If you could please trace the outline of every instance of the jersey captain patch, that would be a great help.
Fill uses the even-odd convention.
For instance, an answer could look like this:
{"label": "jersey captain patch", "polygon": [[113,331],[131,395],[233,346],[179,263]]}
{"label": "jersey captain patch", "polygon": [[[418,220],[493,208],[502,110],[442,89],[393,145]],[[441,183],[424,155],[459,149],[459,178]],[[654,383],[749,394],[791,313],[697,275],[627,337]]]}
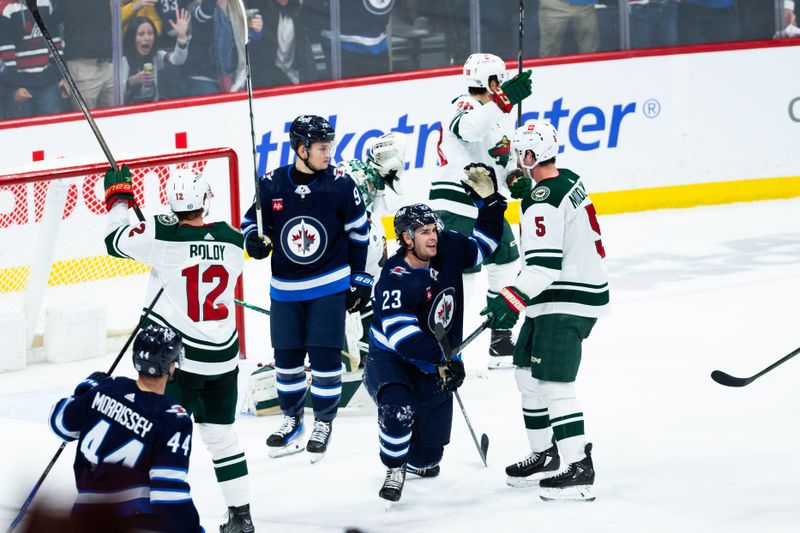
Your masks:
{"label": "jersey captain patch", "polygon": [[456,301],[455,297],[456,293],[454,287],[449,287],[444,290],[435,296],[433,303],[432,303],[428,318],[428,324],[431,331],[435,329],[435,324],[442,324],[445,330],[449,330],[454,318]]}
{"label": "jersey captain patch", "polygon": [[327,233],[323,225],[316,218],[305,216],[298,216],[287,221],[282,230],[280,244],[287,258],[295,263],[304,265],[312,263],[322,256],[327,246]]}

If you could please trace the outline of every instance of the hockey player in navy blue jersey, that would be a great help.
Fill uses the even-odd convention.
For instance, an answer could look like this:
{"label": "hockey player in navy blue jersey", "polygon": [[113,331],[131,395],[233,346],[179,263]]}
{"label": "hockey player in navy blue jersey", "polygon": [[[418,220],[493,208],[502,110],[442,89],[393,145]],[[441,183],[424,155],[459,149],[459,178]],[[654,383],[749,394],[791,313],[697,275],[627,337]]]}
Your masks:
{"label": "hockey player in navy blue jersey", "polygon": [[502,235],[506,201],[498,192],[494,171],[485,164],[468,164],[463,185],[479,209],[475,226],[468,238],[455,231],[444,231],[438,217],[427,205],[417,204],[401,208],[395,216],[394,227],[400,249],[385,263],[376,287],[373,303],[374,317],[370,335],[370,352],[364,372],[364,382],[378,409],[380,456],[388,471],[379,495],[390,502],[400,500],[406,471],[426,478],[438,475],[444,447],[449,441],[452,418],[452,392],[462,384],[465,374],[460,353],[447,363],[433,334],[436,323],[442,323],[452,347],[460,345],[463,333],[463,297],[462,270],[479,264],[496,249]]}
{"label": "hockey player in navy blue jersey", "polygon": [[272,251],[270,292],[271,304],[270,327],[275,359],[278,396],[283,418],[279,429],[266,439],[270,457],[277,457],[302,451],[303,416],[306,388],[304,363],[307,353],[310,361],[312,380],[310,389],[315,422],[306,447],[314,463],[326,452],[341,393],[341,351],[344,341],[345,310],[358,313],[370,300],[374,278],[365,272],[369,228],[364,202],[356,184],[346,172],[330,165],[333,149],[334,129],[323,117],[303,114],[294,120],[289,131],[291,147],[297,155],[296,163],[277,169],[258,180],[264,238],[258,236],[255,203],[246,213],[242,225],[247,252],[256,259],[264,259]]}
{"label": "hockey player in navy blue jersey", "polygon": [[163,395],[167,381],[184,353],[181,338],[170,329],[151,324],[134,339],[133,362],[139,374],[138,381],[123,377],[112,378],[98,371],[77,386],[72,396],[59,400],[52,409],[49,421],[51,429],[65,441],[79,440],[73,465],[78,493],[72,515],[92,514],[118,517],[130,529],[176,533],[202,531],[187,481],[192,435],[192,421],[182,407]]}

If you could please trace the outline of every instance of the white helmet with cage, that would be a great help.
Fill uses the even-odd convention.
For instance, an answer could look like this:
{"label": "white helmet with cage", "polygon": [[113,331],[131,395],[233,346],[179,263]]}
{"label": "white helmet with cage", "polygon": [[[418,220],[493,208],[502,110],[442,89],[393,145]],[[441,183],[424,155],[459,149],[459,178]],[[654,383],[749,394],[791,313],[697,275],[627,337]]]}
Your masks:
{"label": "white helmet with cage", "polygon": [[204,209],[204,216],[208,212],[211,193],[210,187],[202,172],[197,173],[189,169],[184,168],[174,170],[169,177],[167,184],[167,195],[171,210],[175,213],[193,211],[199,209]]}
{"label": "white helmet with cage", "polygon": [[370,149],[367,161],[382,177],[385,184],[395,192],[400,194],[399,183],[399,179],[405,169],[406,161],[406,135],[399,132],[390,132],[383,135],[377,139]]}
{"label": "white helmet with cage", "polygon": [[470,87],[489,89],[489,78],[496,75],[499,83],[505,82],[508,77],[508,72],[505,64],[501,58],[492,54],[476,53],[470,55],[464,65],[463,70],[463,74],[467,79],[467,86]]}
{"label": "white helmet with cage", "polygon": [[[550,123],[541,121],[533,121],[519,127],[515,132],[512,144],[516,154],[518,165],[522,168],[530,171],[538,164],[553,158],[558,154],[559,147],[556,129]],[[524,162],[525,155],[528,150],[532,151],[535,159],[534,165],[526,165]]]}

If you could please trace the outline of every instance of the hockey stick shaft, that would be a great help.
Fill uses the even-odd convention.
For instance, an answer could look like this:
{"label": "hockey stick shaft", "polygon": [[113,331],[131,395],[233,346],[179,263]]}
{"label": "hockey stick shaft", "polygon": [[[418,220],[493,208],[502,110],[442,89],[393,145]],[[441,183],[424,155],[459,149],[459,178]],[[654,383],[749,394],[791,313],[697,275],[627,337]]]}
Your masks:
{"label": "hockey stick shaft", "polygon": [[[518,75],[521,75],[523,71],[523,48],[524,26],[524,0],[519,0],[518,27]],[[522,125],[522,102],[518,102],[517,128]]]}
{"label": "hockey stick shaft", "polygon": [[257,306],[243,301],[242,300],[234,299],[234,303],[243,307],[268,315],[270,315],[270,311],[266,309]]}
{"label": "hockey stick shaft", "polygon": [[[487,319],[475,332],[468,337],[467,341],[463,342],[459,347],[459,351],[455,352],[452,351],[442,323],[436,323],[434,330],[434,334],[446,361],[450,361],[452,357],[478,336],[488,324],[490,320]],[[457,400],[469,430],[483,463],[485,467],[488,467],[484,446],[478,441],[476,434],[468,416],[462,400],[457,390],[454,390],[454,394]],[[481,442],[487,442],[486,447],[488,447],[488,437],[484,433],[481,438]]]}
{"label": "hockey stick shaft", "polygon": [[484,330],[488,328],[490,323],[491,323],[491,319],[486,319],[482,324],[465,339],[462,342],[452,354],[451,357],[460,353],[481,334]]}
{"label": "hockey stick shaft", "polygon": [[[482,461],[485,467],[488,467],[487,460],[486,456],[482,447],[478,440],[474,429],[472,425],[468,416],[462,400],[457,390],[453,392],[457,400],[470,433],[478,451]],[[485,434],[482,437],[482,439],[488,439]]]}
{"label": "hockey stick shaft", "polygon": [[711,376],[713,380],[722,385],[734,387],[739,387],[747,385],[763,375],[771,371],[794,357],[800,353],[800,347],[799,347],[769,366],[752,376],[745,378],[735,377],[722,371],[716,370],[712,372]]}
{"label": "hockey stick shaft", "polygon": [[257,230],[259,238],[263,238],[264,234],[263,229],[262,212],[262,208],[259,184],[259,179],[257,162],[253,107],[252,84],[249,50],[249,43],[245,44],[246,82],[246,87],[248,99],[250,128],[251,130],[251,139],[255,194],[255,202]]}
{"label": "hockey stick shaft", "polygon": [[[72,95],[90,126],[93,132],[95,137],[114,171],[118,171],[118,166],[105,140],[91,114],[73,78],[56,47],[52,38],[41,17],[37,4],[37,0],[24,0],[39,28],[52,57],[55,63],[69,87]],[[140,221],[144,221],[144,217],[138,205],[134,203],[133,208],[137,217]]]}

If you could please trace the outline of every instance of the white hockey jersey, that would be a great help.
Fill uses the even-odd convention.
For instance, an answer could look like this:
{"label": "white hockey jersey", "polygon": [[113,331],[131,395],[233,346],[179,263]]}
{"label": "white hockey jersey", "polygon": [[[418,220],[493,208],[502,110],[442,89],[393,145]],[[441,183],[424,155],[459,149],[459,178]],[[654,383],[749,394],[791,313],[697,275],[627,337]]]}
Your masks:
{"label": "white hockey jersey", "polygon": [[515,168],[511,150],[511,143],[516,115],[515,107],[510,113],[504,113],[492,102],[484,104],[471,95],[462,95],[453,101],[440,129],[440,141],[438,147],[440,174],[431,184],[429,195],[431,208],[473,218],[477,218],[477,209],[461,185],[461,180],[465,178],[463,169],[468,163],[479,162],[492,166],[495,171],[500,192],[508,199],[509,195],[505,180],[507,173]]}
{"label": "white hockey jersey", "polygon": [[[115,257],[132,259],[152,266],[144,305],[149,305],[163,284],[164,292],[150,314],[147,320],[175,329],[182,335],[186,358],[181,367],[184,371],[204,375],[218,375],[235,369],[238,363],[239,344],[235,320],[234,288],[244,266],[242,233],[225,222],[217,222],[200,226],[179,225],[174,215],[158,215],[144,222],[129,224],[127,205],[118,201],[108,214],[105,243],[108,253]],[[193,258],[197,258],[195,264],[184,266]]]}
{"label": "white hockey jersey", "polygon": [[531,299],[525,314],[532,317],[548,314],[562,313],[586,317],[599,317],[607,314],[609,301],[608,279],[600,228],[594,207],[579,176],[568,169],[559,169],[560,176],[540,182],[522,202],[521,244],[524,255],[524,265],[514,285]]}

